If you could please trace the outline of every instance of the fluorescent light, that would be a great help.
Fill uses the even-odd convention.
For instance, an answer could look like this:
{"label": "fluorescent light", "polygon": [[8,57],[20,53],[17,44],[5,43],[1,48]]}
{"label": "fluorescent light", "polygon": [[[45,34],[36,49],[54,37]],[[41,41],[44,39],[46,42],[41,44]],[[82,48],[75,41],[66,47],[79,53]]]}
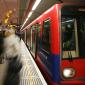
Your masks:
{"label": "fluorescent light", "polygon": [[28,14],[27,18],[28,18],[32,15],[32,11]]}
{"label": "fluorescent light", "polygon": [[22,29],[28,20],[31,15],[32,15],[32,10],[28,15],[21,28]]}
{"label": "fluorescent light", "polygon": [[33,11],[34,10],[35,10],[38,5],[39,4],[41,0],[36,0],[34,6],[33,4],[32,10],[28,15],[21,28],[22,29],[28,20],[31,15],[32,15]]}
{"label": "fluorescent light", "polygon": [[39,4],[41,0],[36,0],[35,4],[33,5],[32,10],[35,10],[38,5]]}

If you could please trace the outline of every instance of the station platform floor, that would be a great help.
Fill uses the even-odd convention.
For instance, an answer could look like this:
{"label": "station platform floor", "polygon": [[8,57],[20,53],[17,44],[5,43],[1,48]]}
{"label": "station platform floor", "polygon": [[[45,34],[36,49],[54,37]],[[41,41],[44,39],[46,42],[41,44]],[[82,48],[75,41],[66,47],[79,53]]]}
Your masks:
{"label": "station platform floor", "polygon": [[[23,66],[20,72],[20,84],[18,85],[47,85],[46,81],[45,80],[37,66],[31,55],[26,46],[24,42],[23,41],[22,39],[20,45],[21,43],[21,51],[22,55],[21,59],[23,63]],[[6,71],[5,73],[7,66],[6,68],[6,64],[0,64],[0,85],[2,85],[2,81],[3,77],[2,79],[1,76],[5,75]]]}

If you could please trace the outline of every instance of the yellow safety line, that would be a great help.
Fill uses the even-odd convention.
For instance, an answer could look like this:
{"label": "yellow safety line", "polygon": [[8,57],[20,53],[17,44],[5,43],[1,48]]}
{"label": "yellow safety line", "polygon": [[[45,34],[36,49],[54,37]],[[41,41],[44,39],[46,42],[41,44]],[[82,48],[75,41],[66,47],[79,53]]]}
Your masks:
{"label": "yellow safety line", "polygon": [[[29,76],[29,80],[30,78],[31,80],[30,79],[31,84],[32,85],[33,85],[32,81],[32,75],[30,71]],[[27,64],[27,66],[28,66],[28,65]]]}

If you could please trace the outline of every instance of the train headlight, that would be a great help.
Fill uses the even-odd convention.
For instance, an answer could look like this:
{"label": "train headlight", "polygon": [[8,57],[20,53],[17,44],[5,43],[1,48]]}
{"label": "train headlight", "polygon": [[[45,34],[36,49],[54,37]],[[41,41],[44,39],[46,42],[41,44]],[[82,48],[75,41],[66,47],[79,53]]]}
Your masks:
{"label": "train headlight", "polygon": [[63,71],[63,76],[66,78],[70,78],[74,77],[76,72],[75,73],[75,69],[71,68],[65,68]]}

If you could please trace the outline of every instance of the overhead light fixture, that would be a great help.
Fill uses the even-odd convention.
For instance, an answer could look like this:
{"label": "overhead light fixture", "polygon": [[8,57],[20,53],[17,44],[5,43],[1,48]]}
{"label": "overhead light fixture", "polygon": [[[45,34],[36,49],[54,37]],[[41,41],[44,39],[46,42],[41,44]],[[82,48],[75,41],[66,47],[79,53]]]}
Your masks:
{"label": "overhead light fixture", "polygon": [[35,3],[32,8],[32,12],[31,10],[27,17],[22,26],[20,30],[22,29],[28,20],[30,16],[31,16],[33,12],[36,8],[40,2],[42,0],[36,0]]}
{"label": "overhead light fixture", "polygon": [[33,5],[32,10],[35,10],[38,5],[39,4],[41,0],[36,0],[35,4]]}
{"label": "overhead light fixture", "polygon": [[31,15],[32,15],[32,10],[28,15],[21,28],[22,29],[28,20]]}
{"label": "overhead light fixture", "polygon": [[78,11],[84,11],[85,13],[85,8],[79,8]]}

